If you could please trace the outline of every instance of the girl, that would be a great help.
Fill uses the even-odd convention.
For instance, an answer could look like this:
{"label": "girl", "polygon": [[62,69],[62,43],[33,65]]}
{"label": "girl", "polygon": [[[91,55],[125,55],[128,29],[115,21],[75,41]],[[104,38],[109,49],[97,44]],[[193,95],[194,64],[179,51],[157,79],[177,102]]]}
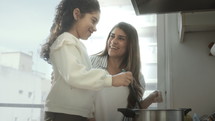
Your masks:
{"label": "girl", "polygon": [[50,92],[47,97],[45,104],[45,121],[85,121],[92,116],[92,112],[93,100],[95,96],[95,90],[98,90],[104,87],[119,86],[126,86],[130,84],[133,77],[131,72],[127,72],[112,76],[105,71],[101,69],[91,69],[91,64],[84,45],[83,45],[79,39],[86,40],[96,30],[96,26],[99,20],[100,16],[100,8],[99,4],[97,0],[62,0],[58,6],[54,22],[52,26],[50,35],[47,42],[43,45],[41,53],[41,57],[52,65],[54,74],[54,78]]}

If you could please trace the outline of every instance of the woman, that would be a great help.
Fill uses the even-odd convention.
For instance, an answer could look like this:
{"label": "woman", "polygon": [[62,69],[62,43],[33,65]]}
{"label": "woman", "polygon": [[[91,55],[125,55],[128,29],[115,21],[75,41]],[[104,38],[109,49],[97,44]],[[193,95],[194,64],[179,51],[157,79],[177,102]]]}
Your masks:
{"label": "woman", "polygon": [[[143,94],[144,94],[145,84],[143,76],[140,71],[141,67],[139,47],[138,36],[136,29],[130,24],[124,22],[120,22],[112,28],[108,36],[105,49],[101,52],[97,54],[90,57],[92,64],[94,68],[101,68],[106,70],[112,75],[119,73],[123,70],[131,71],[133,75],[134,79],[132,85],[136,93],[138,100],[140,100],[140,108],[146,108],[154,102],[157,102],[159,95],[158,91],[155,91],[149,95],[146,99],[142,100]],[[96,96],[94,116],[96,121],[121,121],[123,117],[121,113],[117,111],[117,108],[137,108],[137,104],[135,99],[132,95],[131,90],[127,87],[121,87],[117,88],[111,87],[98,92]]]}

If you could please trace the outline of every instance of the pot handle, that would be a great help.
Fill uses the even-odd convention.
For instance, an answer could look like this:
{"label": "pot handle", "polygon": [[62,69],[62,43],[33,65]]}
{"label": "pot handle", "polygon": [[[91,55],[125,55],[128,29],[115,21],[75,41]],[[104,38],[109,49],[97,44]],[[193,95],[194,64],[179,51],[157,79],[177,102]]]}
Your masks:
{"label": "pot handle", "polygon": [[191,111],[193,110],[190,108],[181,108],[183,111],[185,116]]}
{"label": "pot handle", "polygon": [[125,117],[132,118],[134,118],[136,114],[135,111],[135,110],[127,108],[118,108],[117,110],[122,113]]}

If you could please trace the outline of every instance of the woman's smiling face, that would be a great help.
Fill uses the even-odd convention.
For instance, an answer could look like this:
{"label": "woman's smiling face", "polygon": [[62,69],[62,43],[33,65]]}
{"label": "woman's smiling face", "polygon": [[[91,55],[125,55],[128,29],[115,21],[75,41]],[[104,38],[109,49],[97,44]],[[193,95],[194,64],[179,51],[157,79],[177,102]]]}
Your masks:
{"label": "woman's smiling face", "polygon": [[127,45],[128,43],[127,36],[124,31],[119,28],[115,28],[110,34],[109,38],[108,39],[108,52],[109,56],[114,57],[123,57],[127,51]]}

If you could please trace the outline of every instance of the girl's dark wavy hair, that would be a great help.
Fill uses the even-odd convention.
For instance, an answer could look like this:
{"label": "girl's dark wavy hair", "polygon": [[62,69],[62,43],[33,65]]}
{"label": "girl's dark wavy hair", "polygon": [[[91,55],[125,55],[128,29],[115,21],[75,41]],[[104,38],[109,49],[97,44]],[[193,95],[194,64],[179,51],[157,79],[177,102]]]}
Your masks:
{"label": "girl's dark wavy hair", "polygon": [[82,17],[87,13],[97,12],[98,10],[100,13],[100,6],[98,1],[96,0],[62,0],[59,4],[56,9],[56,13],[52,26],[50,30],[50,34],[48,38],[47,39],[46,43],[43,44],[41,50],[40,56],[46,61],[48,62],[49,58],[50,58],[49,53],[50,55],[50,47],[54,42],[59,35],[70,30],[70,29],[76,22],[73,15],[73,10],[78,7],[82,15]]}
{"label": "girl's dark wavy hair", "polygon": [[[100,56],[107,56],[108,54],[108,40],[110,37],[112,31],[116,28],[118,28],[125,32],[125,33],[127,37],[128,43],[127,47],[127,51],[123,60],[120,66],[121,69],[125,69],[132,72],[134,78],[134,82],[132,83],[138,99],[142,99],[144,88],[145,87],[142,87],[139,80],[140,74],[141,65],[140,58],[139,42],[138,35],[136,30],[133,26],[129,24],[124,22],[120,22],[112,28],[109,34],[106,42],[106,46],[104,50],[101,52],[97,54]],[[130,108],[135,108],[136,104],[136,101],[132,94],[131,89],[129,89],[129,95],[127,99],[128,100],[128,104],[127,107]]]}

